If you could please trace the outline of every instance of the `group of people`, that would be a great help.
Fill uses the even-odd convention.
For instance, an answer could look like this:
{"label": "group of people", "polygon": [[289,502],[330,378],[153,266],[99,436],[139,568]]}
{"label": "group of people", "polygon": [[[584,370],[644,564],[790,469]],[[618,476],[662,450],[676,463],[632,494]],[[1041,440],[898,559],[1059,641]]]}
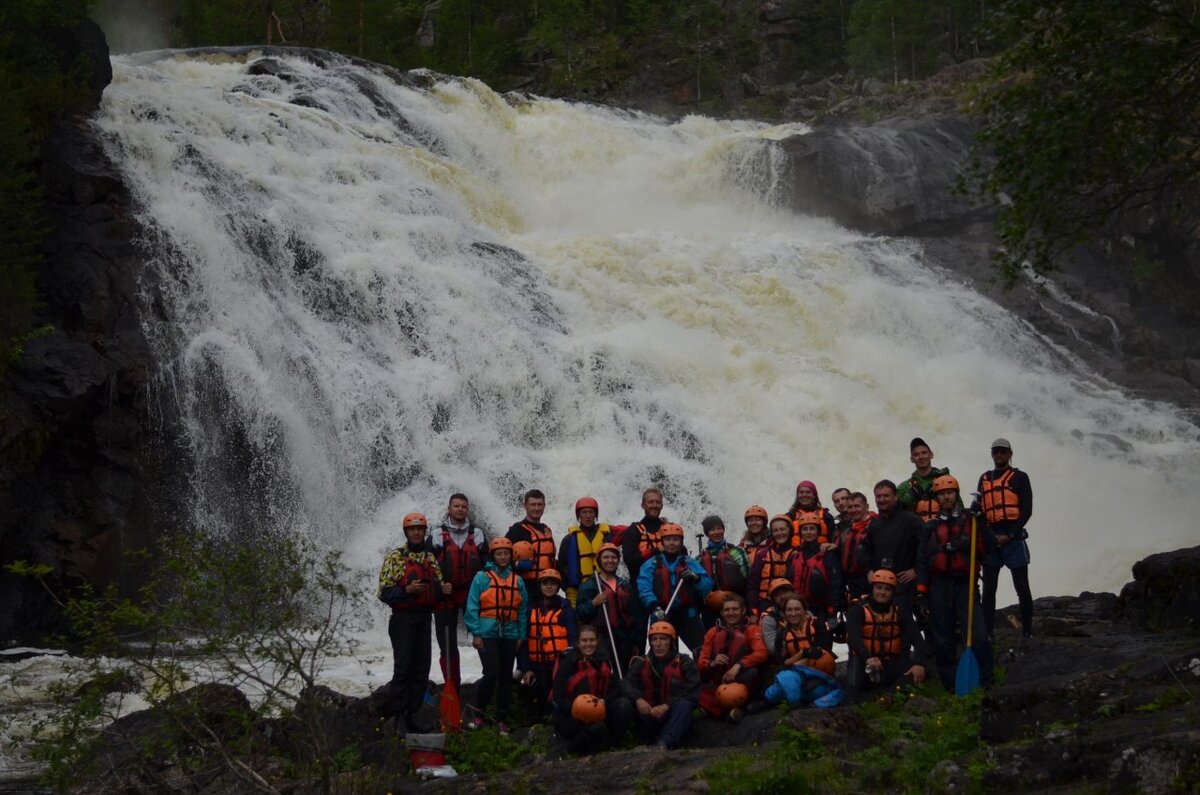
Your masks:
{"label": "group of people", "polygon": [[[865,494],[841,487],[832,492],[833,511],[822,505],[815,483],[801,480],[789,510],[773,516],[757,504],[745,509],[743,538],[732,544],[720,516],[703,518],[695,556],[685,546],[685,529],[663,517],[663,493],[653,486],[642,493],[642,518],[625,526],[600,523],[598,501],[584,496],[573,506],[577,521],[557,545],[543,518],[547,498],[536,488],[523,494],[524,516],[501,537],[491,537],[470,522],[468,497],[452,494],[442,524],[431,532],[423,513],[404,516],[405,546],[388,553],[380,573],[379,598],[393,608],[388,630],[394,653],[394,669],[386,711],[415,731],[431,662],[430,630],[435,631],[443,677],[461,683],[457,627],[461,616],[483,666],[466,727],[483,728],[493,697],[496,728],[507,733],[514,681],[528,694],[536,719],[549,712],[556,732],[580,751],[605,747],[632,730],[641,741],[675,748],[698,717],[735,720],[782,702],[835,706],[845,694],[925,681],[932,666],[945,687],[953,691],[956,665],[969,633],[984,687],[991,682],[995,599],[1000,569],[1009,568],[1018,595],[1021,632],[1031,635],[1033,622],[1026,526],[1033,509],[1029,477],[1011,465],[1012,446],[1002,437],[991,444],[992,467],[981,475],[969,506],[949,469],[933,467],[933,449],[920,437],[910,442],[911,477],[899,483],[883,479],[873,486],[874,512]],[[850,650],[841,678],[837,675],[835,642]],[[975,587],[982,572],[982,600]]]}

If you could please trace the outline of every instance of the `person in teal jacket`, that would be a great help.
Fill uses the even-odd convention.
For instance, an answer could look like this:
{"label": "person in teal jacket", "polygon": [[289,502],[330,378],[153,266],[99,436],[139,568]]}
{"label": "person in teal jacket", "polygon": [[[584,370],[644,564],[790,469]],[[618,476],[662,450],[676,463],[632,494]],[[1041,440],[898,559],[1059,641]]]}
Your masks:
{"label": "person in teal jacket", "polygon": [[484,714],[495,691],[497,697],[496,713],[497,727],[501,734],[508,734],[507,715],[511,702],[512,676],[517,646],[527,636],[530,604],[523,581],[511,568],[513,545],[508,539],[493,539],[488,546],[491,560],[473,579],[468,595],[464,621],[483,663],[482,676],[478,685],[474,707],[477,714],[466,726],[470,729],[480,729],[484,724]]}
{"label": "person in teal jacket", "polygon": [[674,625],[678,635],[692,651],[698,652],[702,645],[705,632],[699,611],[704,599],[713,589],[714,583],[697,560],[688,556],[683,544],[684,534],[682,527],[673,523],[664,523],[658,532],[663,549],[655,554],[642,565],[638,578],[638,592],[640,600],[653,621],[667,621]]}

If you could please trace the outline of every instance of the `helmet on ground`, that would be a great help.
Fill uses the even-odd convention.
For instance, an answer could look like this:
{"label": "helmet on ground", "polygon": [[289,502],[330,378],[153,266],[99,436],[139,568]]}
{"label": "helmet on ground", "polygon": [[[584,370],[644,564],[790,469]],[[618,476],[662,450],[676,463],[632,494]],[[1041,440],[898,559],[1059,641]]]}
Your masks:
{"label": "helmet on ground", "polygon": [[620,558],[621,550],[617,545],[610,542],[605,542],[600,547],[597,553],[597,560],[604,552],[612,552]]}
{"label": "helmet on ground", "polygon": [[[535,556],[534,545],[528,541],[518,541],[512,544],[512,548],[514,559],[519,561],[532,560]],[[491,547],[494,548],[494,540]]]}
{"label": "helmet on ground", "polygon": [[749,699],[749,690],[747,686],[740,683],[734,682],[720,685],[717,689],[715,694],[717,702],[722,708],[729,709],[741,707],[745,705]]}
{"label": "helmet on ground", "polygon": [[836,675],[836,658],[830,651],[825,650],[820,658],[810,662],[811,667],[832,677]]}
{"label": "helmet on ground", "polygon": [[658,534],[659,538],[675,537],[684,538],[685,534],[684,529],[678,524],[668,522],[661,525]]}
{"label": "helmet on ground", "polygon": [[604,700],[594,695],[588,694],[582,694],[575,698],[571,707],[571,716],[582,723],[590,725],[602,722],[606,716],[606,708]]}
{"label": "helmet on ground", "polygon": [[783,578],[778,578],[769,582],[768,595],[773,598],[780,589],[792,590],[793,586],[790,580]]}
{"label": "helmet on ground", "polygon": [[768,517],[766,509],[761,506],[756,504],[747,508],[744,515],[744,519],[748,520],[752,518],[760,518],[766,521]]}
{"label": "helmet on ground", "polygon": [[952,489],[958,492],[959,488],[959,484],[956,478],[948,474],[942,475],[934,479],[932,486],[932,491],[936,493],[944,490],[948,490]]}
{"label": "helmet on ground", "polygon": [[652,637],[655,635],[667,635],[673,640],[677,638],[677,634],[675,628],[670,622],[664,621],[659,621],[650,625],[647,632],[647,637]]}
{"label": "helmet on ground", "polygon": [[575,514],[577,518],[583,508],[591,508],[599,512],[598,503],[593,497],[582,497],[575,504]]}
{"label": "helmet on ground", "polygon": [[705,604],[708,609],[719,614],[724,602],[729,593],[728,591],[715,589],[705,597]]}
{"label": "helmet on ground", "polygon": [[402,524],[402,528],[405,529],[418,526],[423,527],[427,527],[428,523],[424,514],[417,512],[410,512],[403,517]]}
{"label": "helmet on ground", "polygon": [[544,581],[554,581],[561,584],[562,580],[561,574],[555,569],[551,568],[540,570],[538,577],[539,582]]}
{"label": "helmet on ground", "polygon": [[869,577],[869,581],[872,585],[880,583],[889,585],[893,588],[898,587],[898,580],[895,574],[891,570],[879,568],[873,571]]}
{"label": "helmet on ground", "polygon": [[489,554],[494,555],[495,551],[506,549],[513,553],[514,549],[514,545],[512,541],[506,538],[497,538],[491,540],[489,543]]}

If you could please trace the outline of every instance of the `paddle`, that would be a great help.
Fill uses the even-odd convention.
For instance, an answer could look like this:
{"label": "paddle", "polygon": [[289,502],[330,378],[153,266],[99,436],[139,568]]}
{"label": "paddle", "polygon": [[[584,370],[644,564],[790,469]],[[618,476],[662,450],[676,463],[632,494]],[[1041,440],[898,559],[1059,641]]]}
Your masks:
{"label": "paddle", "polygon": [[443,732],[456,732],[460,730],[462,713],[457,686],[452,675],[450,655],[456,642],[456,636],[457,612],[453,612],[453,621],[448,623],[447,629],[446,648],[446,675],[442,694],[439,703],[439,709]]}
{"label": "paddle", "polygon": [[973,634],[973,623],[976,589],[976,568],[977,516],[971,515],[970,560],[969,570],[970,584],[966,643],[958,664],[955,680],[955,693],[959,696],[965,696],[977,689],[980,685],[980,672],[978,662],[972,648]]}
{"label": "paddle", "polygon": [[[620,662],[610,618],[606,603],[599,605],[604,615],[605,623],[607,627],[610,644],[613,651],[613,663],[617,670],[618,678],[623,678]],[[600,594],[604,593],[604,587],[598,569],[595,573],[595,580]]]}

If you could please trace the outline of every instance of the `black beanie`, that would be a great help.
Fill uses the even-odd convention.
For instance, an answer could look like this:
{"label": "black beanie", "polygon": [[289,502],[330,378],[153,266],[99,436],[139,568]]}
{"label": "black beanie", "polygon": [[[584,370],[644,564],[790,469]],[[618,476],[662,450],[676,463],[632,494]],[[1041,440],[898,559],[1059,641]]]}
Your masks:
{"label": "black beanie", "polygon": [[709,515],[702,520],[702,529],[706,534],[711,530],[717,527],[725,529],[725,525],[722,519],[716,515]]}

